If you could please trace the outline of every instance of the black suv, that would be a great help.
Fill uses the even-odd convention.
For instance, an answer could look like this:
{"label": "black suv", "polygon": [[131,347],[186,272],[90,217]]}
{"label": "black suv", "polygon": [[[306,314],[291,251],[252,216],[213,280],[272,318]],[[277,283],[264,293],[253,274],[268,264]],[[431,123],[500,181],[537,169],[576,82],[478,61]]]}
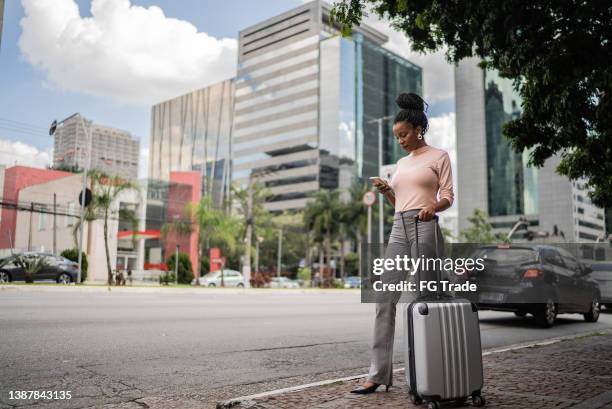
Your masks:
{"label": "black suv", "polygon": [[[25,253],[22,255],[34,255],[44,257],[47,265],[44,269],[33,276],[34,281],[45,281],[52,280],[58,283],[67,284],[77,281],[78,273],[78,264],[66,258],[48,253]],[[15,281],[25,281],[25,274],[22,268],[15,263],[15,258],[19,255],[13,255],[0,260],[0,283],[5,283]]]}
{"label": "black suv", "polygon": [[563,248],[547,245],[524,245],[493,245],[481,246],[473,253],[472,258],[483,258],[484,269],[480,271],[471,271],[469,276],[461,278],[477,284],[478,292],[471,296],[480,309],[487,310],[511,311],[522,317],[528,313],[532,314],[538,323],[544,327],[553,327],[557,313],[582,313],[587,322],[596,322],[599,317],[601,296],[598,283],[589,276],[591,268],[581,263],[569,252]]}

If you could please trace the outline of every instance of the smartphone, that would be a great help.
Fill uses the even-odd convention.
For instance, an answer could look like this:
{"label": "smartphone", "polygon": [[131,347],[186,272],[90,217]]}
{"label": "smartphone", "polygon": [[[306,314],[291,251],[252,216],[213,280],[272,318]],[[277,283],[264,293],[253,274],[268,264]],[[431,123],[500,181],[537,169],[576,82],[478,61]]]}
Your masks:
{"label": "smartphone", "polygon": [[374,181],[375,180],[379,180],[383,182],[386,185],[390,187],[390,182],[385,179],[379,176],[372,176],[374,177],[369,177],[369,179]]}

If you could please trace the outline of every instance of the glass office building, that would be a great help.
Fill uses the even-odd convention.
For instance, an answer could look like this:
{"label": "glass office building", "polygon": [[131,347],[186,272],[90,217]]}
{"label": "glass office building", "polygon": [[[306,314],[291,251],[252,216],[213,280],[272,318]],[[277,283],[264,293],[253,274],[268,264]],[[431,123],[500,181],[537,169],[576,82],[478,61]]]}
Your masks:
{"label": "glass office building", "polygon": [[459,230],[470,227],[469,218],[475,209],[485,210],[489,215],[489,221],[497,233],[507,234],[521,218],[526,218],[531,230],[552,234],[557,231],[562,241],[590,241],[602,236],[605,231],[603,209],[596,208],[588,199],[588,191],[584,181],[571,181],[555,172],[561,158],[557,156],[550,157],[541,169],[527,166],[530,151],[515,153],[503,132],[504,124],[521,115],[521,101],[510,80],[501,78],[497,72],[479,68],[477,59],[471,58],[461,62],[455,70],[457,146],[457,198]]}
{"label": "glass office building", "polygon": [[230,155],[233,113],[234,80],[229,79],[155,105],[152,109],[151,122],[151,135],[149,157],[149,178],[162,181],[169,181],[171,171],[195,171],[201,174],[203,195],[212,195],[214,203],[220,207],[229,194],[230,178]]}
{"label": "glass office building", "polygon": [[[329,7],[322,2],[314,1],[267,20],[240,32],[238,73],[236,81],[235,118],[233,149],[233,180],[244,186],[256,179],[265,183],[273,194],[266,206],[271,212],[303,208],[310,196],[320,189],[347,188],[356,178],[378,175],[378,127],[371,120],[394,114],[397,110],[394,99],[401,92],[422,92],[421,68],[381,47],[387,40],[386,36],[366,26],[356,27],[351,37],[343,38],[329,20]],[[391,132],[391,125],[388,120],[383,127],[383,164],[395,162],[400,155]]]}

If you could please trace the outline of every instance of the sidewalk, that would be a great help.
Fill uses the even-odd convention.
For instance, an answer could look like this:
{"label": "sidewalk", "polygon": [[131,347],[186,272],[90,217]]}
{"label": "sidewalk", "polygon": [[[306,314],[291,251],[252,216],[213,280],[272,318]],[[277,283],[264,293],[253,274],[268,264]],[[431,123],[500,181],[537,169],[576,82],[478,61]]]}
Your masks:
{"label": "sidewalk", "polygon": [[[563,408],[588,409],[603,408],[612,409],[612,333],[607,331],[538,346],[524,347],[497,352],[485,353],[483,357],[485,384],[482,393],[486,400],[486,408]],[[219,403],[216,408],[244,409],[301,408],[371,408],[375,407],[408,409],[416,407],[409,402],[403,368],[395,373],[393,386],[387,394],[382,387],[377,393],[365,396],[350,394],[350,390],[365,381],[362,376],[311,386],[250,396]],[[448,404],[443,407],[460,407]],[[423,409],[427,405],[419,405]]]}

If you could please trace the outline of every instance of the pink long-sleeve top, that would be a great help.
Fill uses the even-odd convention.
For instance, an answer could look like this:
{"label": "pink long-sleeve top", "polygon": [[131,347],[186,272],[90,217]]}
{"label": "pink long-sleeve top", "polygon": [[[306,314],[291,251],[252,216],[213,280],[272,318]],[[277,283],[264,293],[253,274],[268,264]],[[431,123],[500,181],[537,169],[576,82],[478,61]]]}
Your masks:
{"label": "pink long-sleeve top", "polygon": [[446,151],[426,145],[411,152],[397,162],[396,170],[391,179],[390,184],[395,194],[395,212],[416,209],[421,209],[428,205],[435,206],[437,201],[446,198],[452,204],[454,198],[451,167],[449,155]]}

